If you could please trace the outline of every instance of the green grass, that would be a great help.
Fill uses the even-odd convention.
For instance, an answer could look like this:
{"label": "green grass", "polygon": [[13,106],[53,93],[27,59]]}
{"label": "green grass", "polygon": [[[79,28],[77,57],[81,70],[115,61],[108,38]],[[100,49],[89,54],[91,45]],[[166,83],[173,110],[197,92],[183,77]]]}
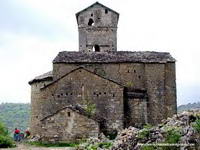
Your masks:
{"label": "green grass", "polygon": [[142,145],[141,150],[156,150],[156,147],[154,146],[143,146]]}
{"label": "green grass", "polygon": [[27,142],[27,144],[28,144],[40,147],[75,147],[79,145],[81,143],[79,142],[61,142],[55,143],[41,142]]}

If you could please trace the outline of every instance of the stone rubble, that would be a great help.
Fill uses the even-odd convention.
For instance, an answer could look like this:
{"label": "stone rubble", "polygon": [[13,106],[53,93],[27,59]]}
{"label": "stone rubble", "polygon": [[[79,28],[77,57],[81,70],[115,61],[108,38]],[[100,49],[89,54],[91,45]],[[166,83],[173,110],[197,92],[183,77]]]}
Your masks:
{"label": "stone rubble", "polygon": [[[131,126],[121,131],[117,136],[115,140],[110,140],[102,133],[100,134],[98,138],[89,138],[85,143],[78,145],[80,146],[76,149],[79,150],[84,150],[89,148],[89,150],[92,146],[97,145],[100,143],[111,143],[114,145],[109,149],[112,150],[141,150],[142,148],[141,144],[160,144],[164,143],[167,144],[165,140],[166,140],[166,136],[167,132],[171,129],[177,129],[181,136],[178,143],[174,143],[176,144],[180,144],[181,145],[179,149],[182,150],[200,150],[200,133],[195,130],[193,126],[193,125],[197,119],[200,119],[200,108],[199,110],[195,110],[184,112],[178,114],[173,116],[172,118],[168,118],[164,120],[162,120],[162,123],[157,126],[151,126],[141,129],[136,128]],[[39,136],[35,136],[31,141],[36,141],[40,138]],[[105,150],[107,149],[97,147],[97,150]],[[147,136],[141,136],[142,133],[146,133]]]}
{"label": "stone rubble", "polygon": [[[119,134],[114,142],[113,147],[110,149],[115,150],[140,150],[141,148],[140,144],[138,143],[145,144],[160,143],[164,143],[166,139],[165,139],[167,131],[170,129],[174,128],[179,129],[181,137],[178,143],[175,144],[181,144],[181,150],[194,149],[200,149],[200,133],[197,132],[193,127],[193,125],[196,119],[200,119],[200,110],[192,110],[175,115],[171,118],[165,119],[167,120],[162,120],[162,124],[159,125],[155,127],[152,127],[148,129],[142,129],[140,130],[136,128],[132,127],[125,129]],[[149,134],[147,137],[140,137],[140,133],[146,131],[144,130],[148,130]],[[192,144],[193,146],[192,147],[187,144]]]}

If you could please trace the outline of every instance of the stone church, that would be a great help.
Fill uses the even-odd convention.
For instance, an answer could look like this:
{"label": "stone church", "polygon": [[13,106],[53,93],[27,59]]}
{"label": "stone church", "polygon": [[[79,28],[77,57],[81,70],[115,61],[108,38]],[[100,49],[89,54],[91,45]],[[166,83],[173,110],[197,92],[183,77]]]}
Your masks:
{"label": "stone church", "polygon": [[53,61],[53,70],[35,78],[28,83],[31,85],[31,131],[33,136],[39,136],[42,141],[70,141],[90,137],[96,137],[101,133],[108,135],[116,134],[121,129],[131,126],[140,127],[146,123],[154,125],[160,123],[162,119],[170,117],[177,112],[175,72],[175,60],[168,52],[138,51],[117,51],[117,29],[119,17],[119,13],[97,2],[77,13],[76,13],[79,35],[79,51],[63,51],[58,54]]}

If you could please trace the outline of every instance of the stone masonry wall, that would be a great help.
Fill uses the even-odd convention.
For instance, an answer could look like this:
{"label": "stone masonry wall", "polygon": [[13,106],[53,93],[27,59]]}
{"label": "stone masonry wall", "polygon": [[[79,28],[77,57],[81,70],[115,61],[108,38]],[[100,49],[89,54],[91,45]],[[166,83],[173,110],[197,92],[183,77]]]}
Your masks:
{"label": "stone masonry wall", "polygon": [[143,125],[148,123],[147,116],[147,102],[145,98],[144,99],[140,98],[129,98],[127,101],[127,111],[128,109],[127,113],[126,118],[127,116],[126,121],[127,121],[126,123],[126,127],[132,126],[137,127],[141,127]]}
{"label": "stone masonry wall", "polygon": [[[127,87],[132,87],[138,89],[146,89],[148,94],[148,102],[147,106],[148,114],[148,119],[150,123],[155,124],[159,123],[163,119],[168,117],[175,113],[176,113],[176,93],[175,70],[175,63],[158,64],[154,63],[150,64],[136,63],[125,63],[113,64],[83,64],[82,65],[76,64],[54,64],[54,74],[56,78],[58,78],[67,72],[76,68],[82,66],[105,77],[113,80]],[[162,112],[165,111],[165,113]]]}
{"label": "stone masonry wall", "polygon": [[[124,116],[123,103],[123,88],[117,84],[110,81],[102,78],[98,76],[83,69],[79,69],[69,74],[53,84],[52,84],[41,90],[40,97],[41,99],[39,107],[35,108],[35,111],[39,110],[42,118],[54,113],[65,106],[70,105],[75,105],[79,104],[85,107],[86,103],[95,104],[96,113],[105,118],[106,120],[105,124],[107,129],[110,130],[116,129],[118,130],[123,128],[123,120]],[[41,132],[38,130],[39,134]]]}
{"label": "stone masonry wall", "polygon": [[53,73],[55,78],[60,78],[60,77],[74,69],[75,69],[81,66],[82,67],[87,68],[87,69],[100,75],[105,77],[106,78],[111,79],[127,87],[141,88],[145,88],[144,64],[140,63],[123,63],[115,64],[110,63],[110,64],[67,64],[53,64]]}
{"label": "stone masonry wall", "polygon": [[163,111],[164,111],[166,106],[165,105],[165,64],[145,64],[145,71],[146,85],[148,97],[148,102],[147,106],[148,110],[148,119],[149,123],[153,124],[157,124],[161,122],[161,120],[165,118]]}
{"label": "stone masonry wall", "polygon": [[[60,77],[69,72],[81,66],[85,67],[90,70],[105,77],[116,81],[123,85],[127,86],[131,86],[134,88],[142,88],[147,90],[148,98],[147,110],[148,112],[148,119],[149,123],[155,124],[159,123],[162,119],[170,116],[176,112],[176,94],[175,71],[175,63],[158,64],[123,63],[125,64],[81,64],[83,65],[75,64],[54,64],[53,71],[55,79]],[[67,102],[65,97],[61,96],[61,92],[59,98],[55,96],[49,98],[51,94],[58,92],[49,88],[49,92],[42,92],[40,93],[37,89],[33,83],[32,88],[32,126],[36,126],[38,120],[45,116],[50,114],[61,108],[61,107],[71,103],[72,101]],[[111,103],[103,100],[98,104],[99,108]],[[72,88],[74,83],[73,82],[69,84],[71,89],[70,91],[75,90],[76,85],[74,89]],[[98,90],[102,92],[105,87],[100,86]],[[90,78],[85,75],[85,79],[88,79],[90,82]],[[58,83],[64,86],[67,83]],[[43,85],[43,83],[36,83],[39,85]],[[117,114],[123,114],[123,111],[119,113]],[[76,84],[79,85],[81,88],[81,84]],[[74,99],[78,99],[73,96]],[[33,128],[33,131],[37,128]],[[78,81],[81,80],[74,79]],[[94,87],[97,88],[98,86]],[[62,92],[65,93],[65,91]]]}
{"label": "stone masonry wall", "polygon": [[[107,50],[116,51],[117,49],[117,31],[118,15],[112,11],[99,5],[95,5],[91,8],[87,9],[87,11],[84,11],[79,14],[77,18],[78,23],[79,35],[79,51],[93,51],[93,47],[97,44],[100,48],[100,51],[109,51]],[[89,23],[92,22],[91,24]]]}
{"label": "stone masonry wall", "polygon": [[164,114],[166,114],[165,118],[171,117],[175,114],[177,113],[177,109],[176,92],[176,73],[175,64],[173,63],[169,63],[165,65],[165,103],[166,109]]}
{"label": "stone masonry wall", "polygon": [[68,108],[65,109],[60,111],[54,115],[46,118],[47,119],[43,120],[41,124],[42,128],[43,131],[41,133],[42,141],[51,141],[49,142],[56,141],[72,141],[89,138],[90,137],[98,137],[99,131],[99,127],[98,123],[93,120],[86,117]]}
{"label": "stone masonry wall", "polygon": [[79,31],[79,47],[80,51],[86,51],[91,52],[96,50],[92,48],[96,45],[98,45],[100,47],[100,51],[116,51],[117,47],[116,48],[117,42],[117,38],[116,36],[117,32],[116,28],[99,28],[101,29],[94,28],[90,28],[84,29],[86,28],[80,28]]}
{"label": "stone masonry wall", "polygon": [[36,134],[38,130],[40,130],[38,125],[41,123],[39,121],[42,117],[42,103],[43,105],[42,100],[40,88],[49,83],[51,82],[49,81],[40,81],[42,82],[37,82],[31,85],[31,121],[30,126],[31,132],[32,134]]}

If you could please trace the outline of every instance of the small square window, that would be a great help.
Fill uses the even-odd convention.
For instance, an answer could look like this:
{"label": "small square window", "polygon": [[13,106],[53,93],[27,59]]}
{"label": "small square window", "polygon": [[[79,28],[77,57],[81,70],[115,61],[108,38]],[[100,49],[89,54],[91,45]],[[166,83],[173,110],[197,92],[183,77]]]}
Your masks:
{"label": "small square window", "polygon": [[67,114],[68,114],[68,117],[72,116],[71,115],[69,111]]}

